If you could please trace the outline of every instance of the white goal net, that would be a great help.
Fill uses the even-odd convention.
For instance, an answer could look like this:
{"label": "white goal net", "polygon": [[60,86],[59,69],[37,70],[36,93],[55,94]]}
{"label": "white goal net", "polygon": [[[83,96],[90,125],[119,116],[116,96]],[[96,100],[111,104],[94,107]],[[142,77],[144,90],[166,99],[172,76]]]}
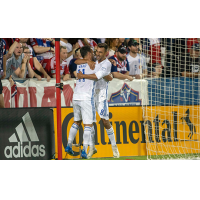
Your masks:
{"label": "white goal net", "polygon": [[200,118],[199,120],[200,108],[199,104],[200,96],[199,92],[200,90],[199,76],[200,70],[200,55],[199,38],[140,38],[140,53],[144,55],[146,58],[148,69],[148,76],[145,78],[148,82],[148,91],[149,105],[143,105],[143,112],[146,140],[147,155],[148,159],[200,159]]}

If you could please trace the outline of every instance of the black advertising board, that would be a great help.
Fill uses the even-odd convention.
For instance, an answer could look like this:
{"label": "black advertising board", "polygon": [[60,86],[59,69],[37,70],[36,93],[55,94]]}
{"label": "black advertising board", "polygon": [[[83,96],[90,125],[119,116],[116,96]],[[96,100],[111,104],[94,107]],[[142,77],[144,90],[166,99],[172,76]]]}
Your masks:
{"label": "black advertising board", "polygon": [[53,120],[53,111],[48,108],[11,108],[7,109],[0,109],[0,160],[46,160],[51,159],[55,151],[54,133]]}

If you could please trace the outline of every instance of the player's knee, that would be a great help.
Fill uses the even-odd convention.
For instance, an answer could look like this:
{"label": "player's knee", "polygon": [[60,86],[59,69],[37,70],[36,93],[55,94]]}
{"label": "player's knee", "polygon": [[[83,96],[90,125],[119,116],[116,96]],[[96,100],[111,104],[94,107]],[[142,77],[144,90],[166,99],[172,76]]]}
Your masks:
{"label": "player's knee", "polygon": [[82,121],[78,121],[74,122],[74,123],[80,127]]}
{"label": "player's knee", "polygon": [[109,129],[111,126],[109,120],[103,119],[102,120],[103,124],[106,129]]}

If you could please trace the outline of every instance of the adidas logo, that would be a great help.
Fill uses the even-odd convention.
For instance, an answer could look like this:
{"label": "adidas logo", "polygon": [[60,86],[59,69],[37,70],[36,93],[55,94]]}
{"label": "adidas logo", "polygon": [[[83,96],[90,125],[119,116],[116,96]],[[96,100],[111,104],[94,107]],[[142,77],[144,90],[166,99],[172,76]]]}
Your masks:
{"label": "adidas logo", "polygon": [[[23,122],[21,123],[15,128],[16,132],[17,133],[13,133],[9,139],[8,139],[10,143],[17,143],[17,145],[13,146],[6,146],[4,150],[4,154],[6,158],[12,158],[33,157],[44,157],[46,152],[45,151],[45,147],[42,143],[42,145],[31,145],[31,142],[39,142],[39,139],[28,111],[22,118]],[[23,146],[24,142],[28,143],[28,145]],[[26,133],[27,130],[27,135]],[[25,128],[24,126],[25,124]]]}

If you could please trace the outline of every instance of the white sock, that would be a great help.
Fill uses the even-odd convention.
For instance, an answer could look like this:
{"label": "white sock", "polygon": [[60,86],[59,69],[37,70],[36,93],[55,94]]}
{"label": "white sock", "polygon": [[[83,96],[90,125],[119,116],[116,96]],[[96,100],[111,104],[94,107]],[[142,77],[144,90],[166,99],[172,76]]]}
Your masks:
{"label": "white sock", "polygon": [[68,144],[71,148],[72,146],[72,144],[75,137],[79,128],[79,126],[77,124],[73,123],[70,129],[68,140]]}
{"label": "white sock", "polygon": [[84,127],[83,140],[83,148],[87,154],[87,149],[90,141],[91,135],[92,127],[86,126]]}
{"label": "white sock", "polygon": [[112,125],[110,129],[106,129],[108,136],[111,142],[111,145],[114,146],[116,145],[115,137],[113,128]]}
{"label": "white sock", "polygon": [[90,139],[89,146],[93,146],[94,148],[95,144],[95,130],[93,125],[91,132],[91,136]]}

